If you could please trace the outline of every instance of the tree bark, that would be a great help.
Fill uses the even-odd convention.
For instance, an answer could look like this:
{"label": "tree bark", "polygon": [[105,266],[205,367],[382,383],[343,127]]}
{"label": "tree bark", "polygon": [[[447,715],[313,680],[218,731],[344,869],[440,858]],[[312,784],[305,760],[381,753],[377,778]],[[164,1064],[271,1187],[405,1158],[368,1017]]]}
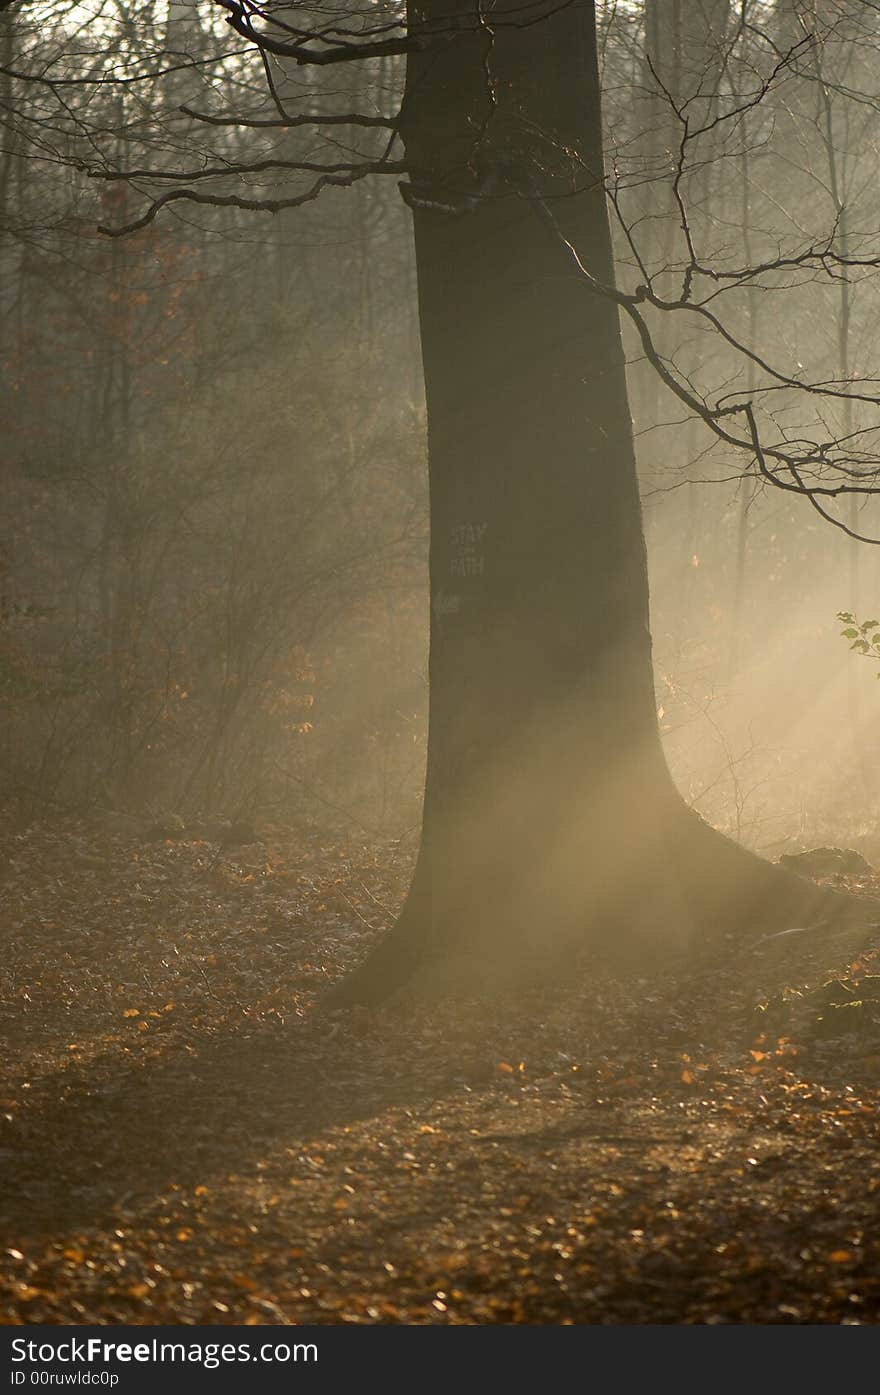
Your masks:
{"label": "tree bark", "polygon": [[[648,580],[618,313],[613,300],[590,289],[566,242],[598,281],[613,285],[612,254],[605,200],[593,5],[585,0],[523,8],[520,0],[500,0],[471,31],[456,33],[410,57],[402,123],[411,182],[404,192],[413,210],[428,421],[431,528],[430,721],[422,840],[410,894],[398,923],[378,950],[335,991],[336,1003],[377,1000],[434,965],[479,963],[504,982],[556,970],[585,938],[616,938],[639,946],[754,912],[770,896],[801,905],[809,896],[805,883],[729,844],[685,808],[668,775],[657,727],[648,614]],[[442,33],[448,26],[449,0],[417,0],[410,25]]]}

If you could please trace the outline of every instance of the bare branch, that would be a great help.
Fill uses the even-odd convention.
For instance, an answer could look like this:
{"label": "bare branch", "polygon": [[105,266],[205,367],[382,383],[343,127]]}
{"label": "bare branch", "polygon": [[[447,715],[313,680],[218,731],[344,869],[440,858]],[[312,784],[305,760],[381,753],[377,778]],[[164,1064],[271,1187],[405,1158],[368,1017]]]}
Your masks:
{"label": "bare branch", "polygon": [[181,106],[180,111],[191,118],[213,126],[258,129],[277,129],[286,130],[310,125],[325,126],[336,126],[355,125],[363,127],[396,130],[399,124],[399,119],[355,113],[330,114],[314,113],[300,114],[268,119],[264,119],[229,116],[215,116],[197,111],[187,106]]}
{"label": "bare branch", "polygon": [[[297,172],[333,175],[359,170],[363,167],[364,161],[349,161],[333,164],[270,158],[250,163],[233,163],[221,166],[207,166],[200,170],[185,171],[152,169],[102,170],[82,165],[83,171],[93,178],[109,181],[129,181],[137,179],[159,180],[190,183],[205,179],[263,173],[274,170],[288,170]],[[406,167],[403,162],[379,161],[368,161],[368,173],[385,173],[396,174],[404,172]]]}
{"label": "bare branch", "polygon": [[304,32],[302,42],[292,42],[276,39],[261,31],[256,30],[244,5],[240,0],[214,0],[226,13],[226,21],[235,32],[263,51],[281,57],[291,58],[298,64],[325,65],[408,53],[426,46],[429,41],[426,37],[404,37],[346,43],[320,50],[307,46],[320,36]]}
{"label": "bare branch", "polygon": [[317,198],[325,187],[348,187],[371,174],[399,172],[401,167],[388,160],[362,165],[345,173],[324,174],[300,195],[274,200],[255,200],[236,195],[215,195],[188,189],[170,191],[152,202],[143,216],[130,223],[114,229],[100,224],[97,231],[109,237],[121,237],[137,231],[149,225],[163,208],[176,201],[184,201],[207,206],[233,208],[254,212],[276,214],[285,210],[303,206]]}
{"label": "bare branch", "polygon": [[[541,195],[525,194],[567,252],[579,274],[591,291],[614,301],[629,318],[637,332],[646,359],[673,395],[705,424],[718,440],[752,456],[760,476],[773,487],[805,496],[825,520],[857,541],[880,545],[880,538],[863,535],[830,513],[819,503],[820,498],[835,498],[845,495],[880,495],[880,460],[872,460],[863,473],[833,458],[832,451],[842,445],[838,439],[819,444],[810,443],[799,453],[795,446],[767,445],[761,440],[752,400],[741,400],[722,407],[712,407],[670,367],[658,351],[640,306],[646,302],[661,310],[697,309],[682,302],[665,302],[652,295],[647,286],[639,286],[633,294],[628,294],[596,278],[559,227],[556,217]],[[806,471],[834,469],[858,483],[809,481],[804,476]],[[787,378],[784,385],[819,395],[842,396],[846,395]],[[745,418],[747,434],[738,433],[731,424],[738,417]],[[855,397],[880,408],[880,397],[860,394]],[[729,335],[724,336],[743,353],[748,351]]]}

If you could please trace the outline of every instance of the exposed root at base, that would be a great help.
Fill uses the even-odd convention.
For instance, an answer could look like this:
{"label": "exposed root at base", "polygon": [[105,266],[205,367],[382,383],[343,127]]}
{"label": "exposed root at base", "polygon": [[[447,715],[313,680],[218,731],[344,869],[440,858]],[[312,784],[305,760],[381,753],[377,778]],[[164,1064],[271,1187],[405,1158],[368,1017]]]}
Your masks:
{"label": "exposed root at base", "polygon": [[655,877],[642,877],[636,887],[621,885],[621,902],[610,916],[587,912],[577,934],[553,934],[554,908],[546,899],[535,906],[532,918],[535,930],[526,936],[484,932],[486,915],[476,910],[470,920],[475,933],[446,940],[415,914],[413,893],[395,926],[364,962],[324,997],[326,1008],[431,1000],[447,996],[502,995],[527,986],[559,984],[570,974],[573,958],[590,946],[618,971],[660,972],[696,950],[726,940],[738,960],[742,953],[783,954],[793,951],[797,942],[831,940],[855,952],[870,929],[880,921],[880,902],[817,885],[736,845],[683,806],[665,836],[662,854],[653,845],[650,865]]}

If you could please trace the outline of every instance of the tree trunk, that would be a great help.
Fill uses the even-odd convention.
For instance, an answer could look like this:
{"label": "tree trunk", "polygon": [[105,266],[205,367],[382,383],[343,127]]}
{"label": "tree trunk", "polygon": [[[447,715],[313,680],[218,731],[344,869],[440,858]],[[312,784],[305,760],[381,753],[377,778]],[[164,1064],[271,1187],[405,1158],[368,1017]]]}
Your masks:
{"label": "tree trunk", "polygon": [[[410,58],[403,125],[411,182],[404,192],[414,212],[422,346],[427,398],[431,525],[430,725],[422,841],[411,890],[399,922],[384,943],[333,995],[336,1003],[381,999],[426,965],[478,964],[505,982],[557,967],[586,936],[642,943],[664,931],[687,934],[707,917],[717,924],[755,908],[774,888],[796,901],[806,889],[798,880],[728,843],[684,807],[668,774],[657,729],[649,627],[647,571],[618,316],[614,301],[590,290],[565,241],[600,282],[613,284],[612,254],[605,206],[593,5],[585,0],[524,10],[518,0],[499,0],[473,32],[460,32]],[[445,0],[417,0],[412,31],[450,28]]]}

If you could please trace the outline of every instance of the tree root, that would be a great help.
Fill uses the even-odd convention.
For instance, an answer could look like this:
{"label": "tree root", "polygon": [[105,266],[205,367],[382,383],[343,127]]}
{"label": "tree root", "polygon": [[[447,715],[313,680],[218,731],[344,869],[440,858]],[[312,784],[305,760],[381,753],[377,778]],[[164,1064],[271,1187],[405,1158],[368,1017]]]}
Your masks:
{"label": "tree root", "polygon": [[[829,936],[851,946],[880,918],[880,900],[853,895],[815,884],[736,845],[681,803],[675,818],[667,820],[659,841],[652,836],[637,876],[620,885],[620,895],[612,907],[591,915],[588,909],[576,932],[555,933],[554,904],[544,896],[519,923],[534,923],[534,933],[502,936],[497,930],[485,932],[492,907],[476,908],[468,918],[474,934],[443,934],[434,926],[419,873],[398,922],[360,966],[328,992],[323,1001],[327,1008],[515,991],[519,987],[565,982],[574,955],[587,944],[620,971],[656,972],[697,948],[731,936],[745,950],[759,947],[778,932]],[[589,883],[589,861],[585,859],[579,875]]]}

